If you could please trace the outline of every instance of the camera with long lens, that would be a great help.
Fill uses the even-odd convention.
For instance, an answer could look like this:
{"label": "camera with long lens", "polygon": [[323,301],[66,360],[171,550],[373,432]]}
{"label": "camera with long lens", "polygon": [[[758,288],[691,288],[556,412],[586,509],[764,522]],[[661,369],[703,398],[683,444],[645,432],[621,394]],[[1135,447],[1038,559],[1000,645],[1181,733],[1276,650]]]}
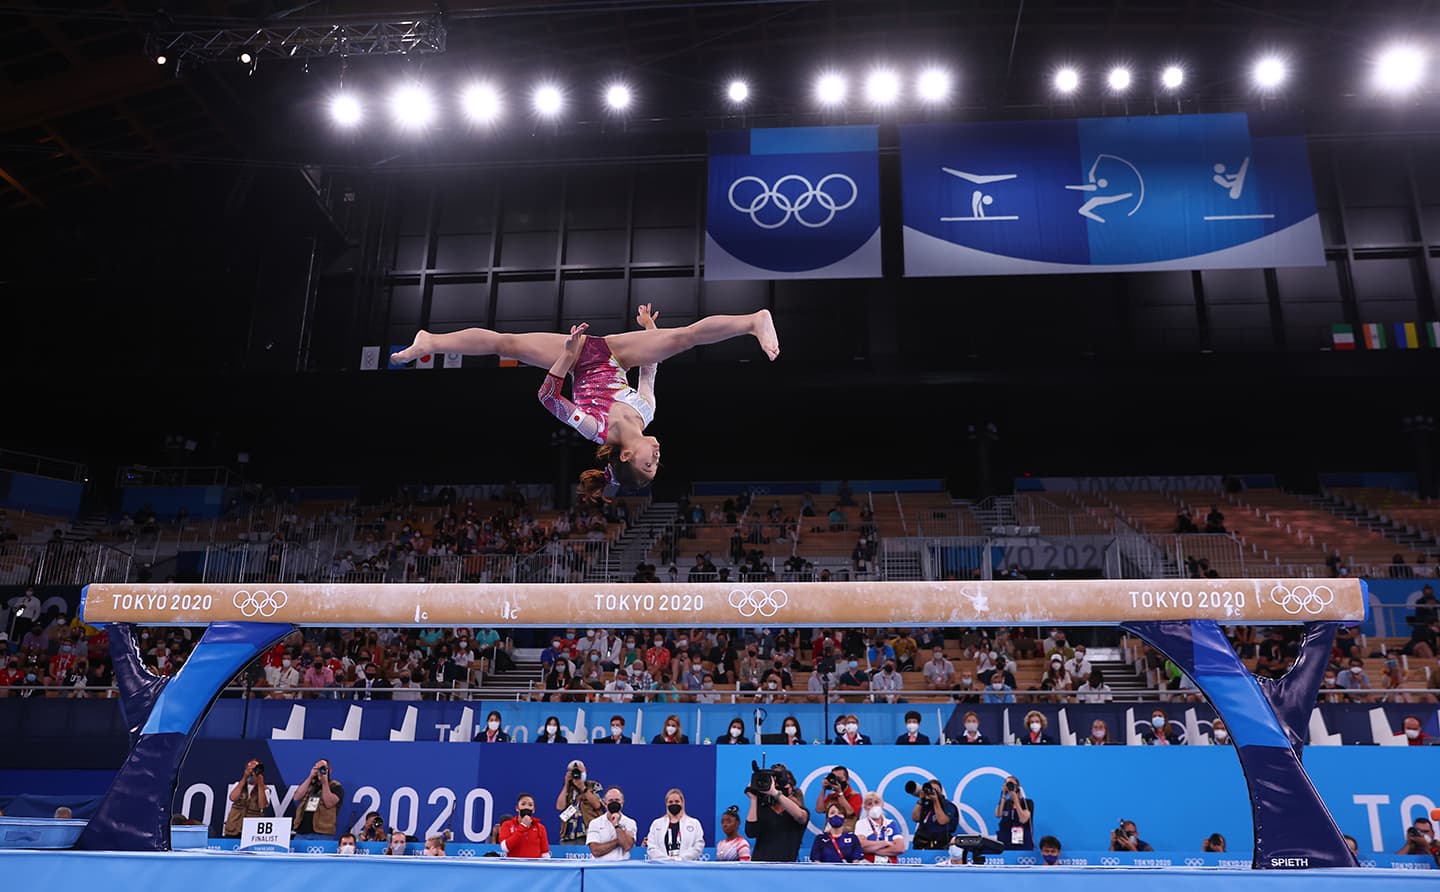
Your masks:
{"label": "camera with long lens", "polygon": [[906,792],[923,802],[929,801],[933,792],[929,784],[917,784],[914,780],[910,780],[905,783],[905,788]]}
{"label": "camera with long lens", "polygon": [[576,767],[571,769],[570,773],[570,777],[574,779],[580,779],[583,775],[583,774],[580,768]]}
{"label": "camera with long lens", "polygon": [[839,776],[832,770],[823,779],[822,784],[826,789],[840,790],[844,788],[845,784]]}

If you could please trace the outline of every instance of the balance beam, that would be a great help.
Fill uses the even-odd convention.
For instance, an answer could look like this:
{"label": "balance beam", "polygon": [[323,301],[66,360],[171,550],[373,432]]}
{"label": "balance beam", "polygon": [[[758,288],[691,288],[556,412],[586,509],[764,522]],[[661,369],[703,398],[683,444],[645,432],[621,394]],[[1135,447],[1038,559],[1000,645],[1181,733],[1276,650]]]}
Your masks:
{"label": "balance beam", "polygon": [[439,625],[502,627],[600,627],[867,626],[916,625],[957,626],[1066,625],[1205,620],[1227,625],[1269,625],[1331,621],[1363,622],[1368,600],[1365,584],[1359,579],[1217,579],[1213,580],[1049,580],[753,583],[377,584],[260,583],[254,584],[89,584],[82,592],[80,615],[89,624],[124,623],[154,626],[198,626],[221,622],[278,623],[303,626],[424,627]]}

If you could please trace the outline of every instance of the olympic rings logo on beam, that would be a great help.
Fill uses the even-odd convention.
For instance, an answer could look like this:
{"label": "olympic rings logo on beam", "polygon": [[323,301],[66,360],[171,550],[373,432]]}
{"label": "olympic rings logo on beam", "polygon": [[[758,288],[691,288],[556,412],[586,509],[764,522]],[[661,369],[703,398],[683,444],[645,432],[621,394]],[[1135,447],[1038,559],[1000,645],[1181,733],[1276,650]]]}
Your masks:
{"label": "olympic rings logo on beam", "polygon": [[288,597],[284,591],[278,590],[273,592],[258,590],[251,592],[244,590],[238,590],[232,598],[235,607],[246,617],[262,616],[267,618],[273,616],[288,603]]}
{"label": "olympic rings logo on beam", "polygon": [[[858,199],[858,186],[851,177],[839,173],[833,173],[821,178],[814,186],[804,175],[791,174],[780,177],[772,187],[759,177],[750,175],[740,177],[733,181],[728,192],[729,203],[736,211],[748,215],[756,226],[768,230],[778,229],[794,219],[805,227],[813,229],[821,228],[832,222],[838,212],[849,208]],[[746,183],[757,184],[760,190],[747,205],[736,202],[736,189]],[[772,204],[784,214],[777,222],[763,222],[758,215]],[[850,195],[843,202],[826,190],[832,188],[832,182],[849,185]],[[814,220],[805,218],[804,213],[813,203],[825,212],[823,218]],[[788,184],[798,184],[803,190],[784,190]],[[812,212],[812,218],[820,215]]]}
{"label": "olympic rings logo on beam", "polygon": [[767,618],[773,617],[783,608],[788,605],[788,595],[782,588],[772,591],[735,589],[730,592],[728,599],[730,605],[738,610],[743,617],[750,618],[757,615]]}
{"label": "olympic rings logo on beam", "polygon": [[1292,589],[1282,585],[1275,585],[1270,594],[1271,600],[1288,614],[1298,616],[1301,612],[1317,615],[1334,602],[1334,594],[1330,587],[1323,585],[1313,587],[1307,586],[1297,586]]}

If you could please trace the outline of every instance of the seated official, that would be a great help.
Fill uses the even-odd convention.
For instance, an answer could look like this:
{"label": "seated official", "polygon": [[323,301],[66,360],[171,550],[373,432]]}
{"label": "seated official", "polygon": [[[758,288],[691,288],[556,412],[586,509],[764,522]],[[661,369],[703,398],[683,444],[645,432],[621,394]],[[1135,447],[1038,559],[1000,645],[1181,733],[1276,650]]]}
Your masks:
{"label": "seated official", "polygon": [[739,718],[734,718],[731,722],[725,735],[716,740],[716,744],[723,745],[738,745],[749,744],[750,740],[744,735],[744,722]]}
{"label": "seated official", "polygon": [[917,711],[911,710],[905,714],[905,733],[899,736],[894,742],[898,745],[929,745],[931,741],[928,736],[919,732],[921,714]]}
{"label": "seated official", "polygon": [[653,861],[697,861],[703,855],[705,844],[703,827],[699,821],[685,813],[685,802],[683,793],[678,789],[672,789],[666,792],[666,814],[654,820],[645,839],[646,859]]}
{"label": "seated official", "polygon": [[852,863],[864,860],[864,852],[859,839],[854,832],[845,830],[847,819],[833,803],[827,810],[826,831],[815,837],[809,859],[813,863]]}

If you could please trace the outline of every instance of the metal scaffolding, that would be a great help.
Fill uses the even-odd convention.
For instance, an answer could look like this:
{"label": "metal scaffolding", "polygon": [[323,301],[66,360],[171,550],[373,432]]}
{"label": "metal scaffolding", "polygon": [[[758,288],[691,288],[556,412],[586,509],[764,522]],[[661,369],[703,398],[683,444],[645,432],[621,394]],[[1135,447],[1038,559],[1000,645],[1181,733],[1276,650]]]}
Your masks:
{"label": "metal scaffolding", "polygon": [[446,50],[446,28],[438,15],[390,21],[279,23],[273,25],[159,30],[151,34],[146,44],[149,54],[191,63],[236,59],[244,52],[255,58],[312,58],[316,57],[440,53]]}

